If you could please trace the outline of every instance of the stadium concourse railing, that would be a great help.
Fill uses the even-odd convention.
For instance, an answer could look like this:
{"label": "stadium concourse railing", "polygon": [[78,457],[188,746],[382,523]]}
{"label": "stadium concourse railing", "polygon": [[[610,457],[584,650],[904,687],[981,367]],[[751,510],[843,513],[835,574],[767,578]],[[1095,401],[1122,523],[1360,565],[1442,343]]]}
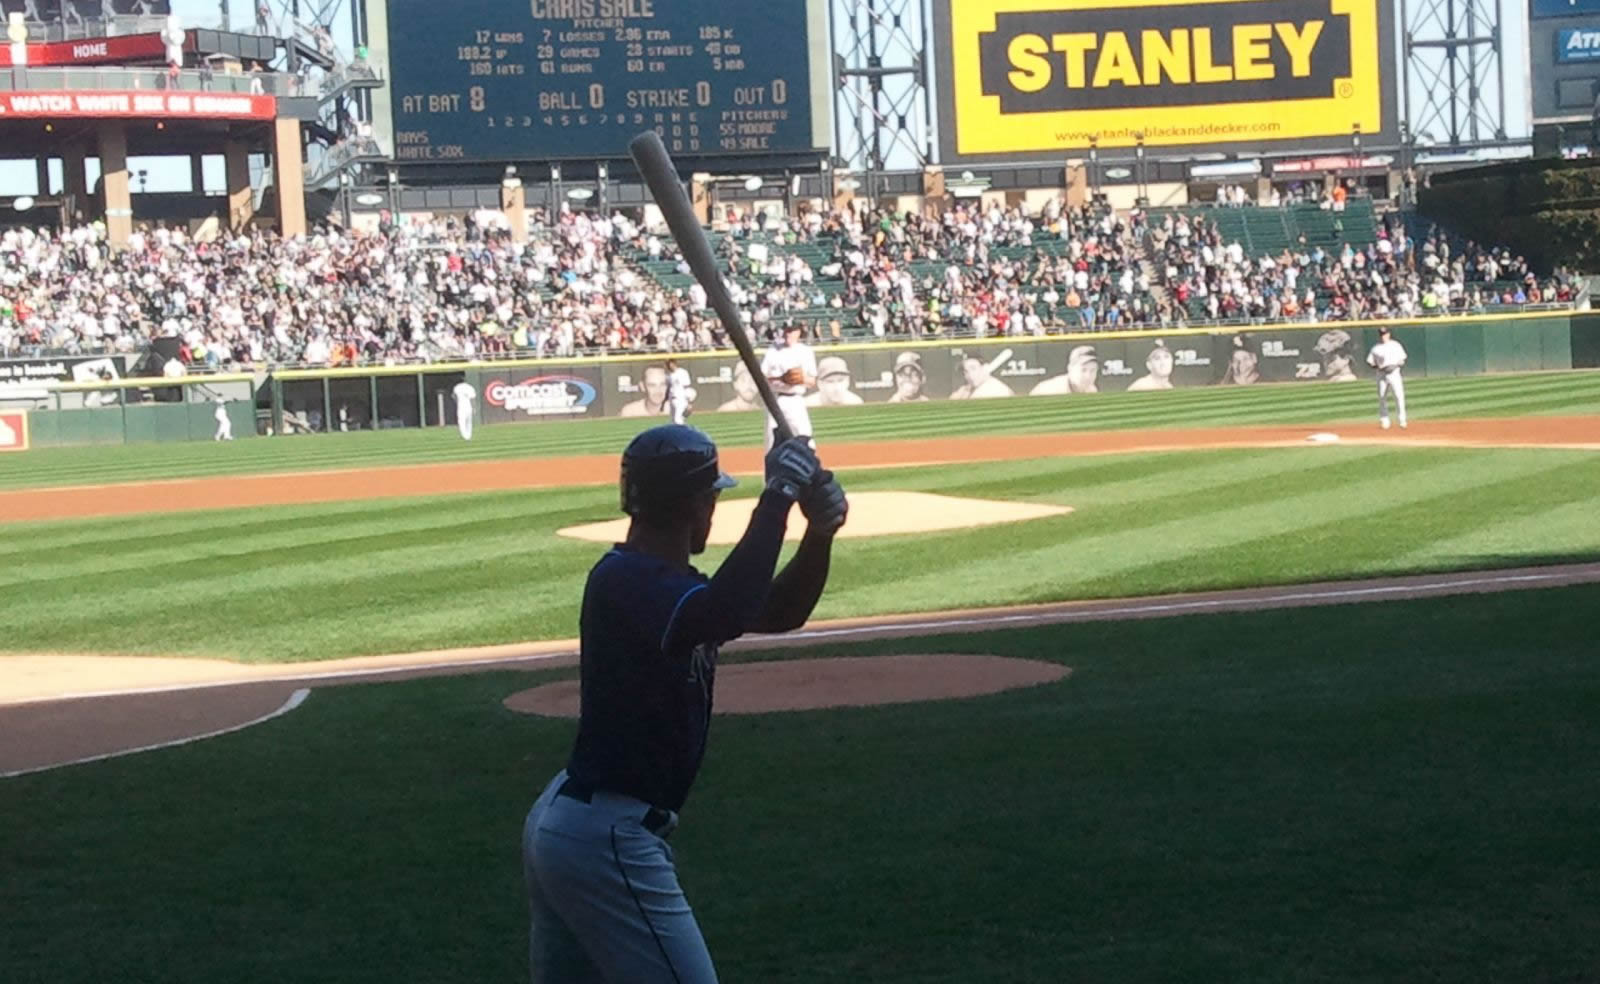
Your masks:
{"label": "stadium concourse railing", "polygon": [[[1032,337],[902,339],[818,348],[820,384],[812,400],[821,406],[1274,383],[1323,384],[1372,380],[1364,355],[1377,340],[1379,324],[1390,324],[1410,355],[1406,373],[1413,378],[1600,367],[1600,312],[1561,311],[1382,322],[1253,325]],[[315,369],[275,369],[255,373],[54,385],[32,411],[33,446],[210,439],[219,398],[238,437],[454,425],[453,387],[464,380],[476,389],[477,421],[486,424],[598,417],[647,417],[665,412],[665,360],[669,355],[692,374],[699,413],[754,410],[758,404],[752,383],[732,350]]]}
{"label": "stadium concourse railing", "polygon": [[83,67],[79,68],[11,68],[0,70],[0,91],[131,90],[202,92],[233,94],[259,93],[296,96],[294,77],[272,72],[246,74],[216,73],[209,74],[193,69],[172,70],[156,68]]}
{"label": "stadium concourse railing", "polygon": [[[88,18],[69,22],[57,20],[47,21],[27,20],[28,38],[31,42],[52,42],[161,32],[168,25],[167,15],[120,15],[108,18]],[[203,26],[193,23],[193,17],[187,25],[190,29]],[[223,30],[227,28],[219,26],[214,29]]]}

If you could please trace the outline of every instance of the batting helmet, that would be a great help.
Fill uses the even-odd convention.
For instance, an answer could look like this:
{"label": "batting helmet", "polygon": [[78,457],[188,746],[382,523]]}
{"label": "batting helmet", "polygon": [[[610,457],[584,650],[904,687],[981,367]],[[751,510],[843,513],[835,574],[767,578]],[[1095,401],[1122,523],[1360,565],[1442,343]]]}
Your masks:
{"label": "batting helmet", "polygon": [[634,437],[623,453],[620,472],[621,509],[630,516],[668,514],[704,491],[733,487],[737,481],[720,470],[715,442],[698,429],[682,425],[670,424],[649,429]]}

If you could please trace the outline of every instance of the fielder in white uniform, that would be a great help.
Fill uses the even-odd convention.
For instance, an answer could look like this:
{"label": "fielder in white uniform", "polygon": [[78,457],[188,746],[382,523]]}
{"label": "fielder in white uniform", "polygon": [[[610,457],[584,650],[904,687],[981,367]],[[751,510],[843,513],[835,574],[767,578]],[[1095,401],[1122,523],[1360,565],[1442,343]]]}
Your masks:
{"label": "fielder in white uniform", "polygon": [[475,388],[464,380],[453,387],[452,392],[455,402],[458,430],[462,439],[470,441],[472,437],[473,426],[474,403],[476,396]]}
{"label": "fielder in white uniform", "polygon": [[215,402],[214,418],[217,426],[214,435],[214,441],[229,441],[233,440],[231,425],[231,420],[228,415],[224,400],[219,396]]}
{"label": "fielder in white uniform", "polygon": [[1408,426],[1403,380],[1401,370],[1407,358],[1406,351],[1399,341],[1393,339],[1390,328],[1385,326],[1380,328],[1380,342],[1372,348],[1367,357],[1367,364],[1375,369],[1377,374],[1380,425],[1384,429],[1390,429],[1388,398],[1392,392],[1397,411],[1399,426],[1403,429]]}
{"label": "fielder in white uniform", "polygon": [[[805,401],[806,392],[817,383],[817,361],[813,350],[800,339],[802,327],[791,323],[784,325],[781,343],[768,350],[762,361],[762,374],[767,378],[792,435],[812,438],[812,429]],[[764,448],[772,450],[777,422],[768,412]]]}
{"label": "fielder in white uniform", "polygon": [[691,406],[697,394],[688,370],[681,367],[672,358],[666,361],[668,392],[668,399],[667,403],[673,424],[684,425],[691,410]]}

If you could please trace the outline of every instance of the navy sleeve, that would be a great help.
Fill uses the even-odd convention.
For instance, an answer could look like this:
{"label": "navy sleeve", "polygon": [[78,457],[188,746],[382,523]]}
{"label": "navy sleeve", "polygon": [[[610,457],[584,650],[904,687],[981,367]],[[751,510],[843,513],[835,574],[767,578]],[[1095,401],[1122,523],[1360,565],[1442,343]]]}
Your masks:
{"label": "navy sleeve", "polygon": [[663,646],[685,643],[722,643],[738,637],[756,624],[765,608],[786,529],[790,500],[776,493],[764,491],[753,512],[749,526],[738,544],[706,585],[685,595],[670,620],[663,641]]}

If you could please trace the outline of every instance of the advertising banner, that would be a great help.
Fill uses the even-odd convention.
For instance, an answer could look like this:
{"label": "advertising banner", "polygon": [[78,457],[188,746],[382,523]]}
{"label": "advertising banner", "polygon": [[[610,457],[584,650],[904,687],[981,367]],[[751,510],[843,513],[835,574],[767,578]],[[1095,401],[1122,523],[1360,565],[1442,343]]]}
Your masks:
{"label": "advertising banner", "polygon": [[604,411],[599,366],[557,366],[484,370],[481,376],[482,417],[489,422],[504,422],[516,420],[561,419],[601,416]]}
{"label": "advertising banner", "polygon": [[[26,50],[26,66],[34,67],[109,64],[131,64],[143,62],[162,62],[166,53],[166,42],[159,33],[92,38],[49,43],[29,44]],[[9,48],[0,48],[0,67],[10,67],[15,65]],[[193,34],[186,37],[185,49],[193,51]]]}
{"label": "advertising banner", "polygon": [[1560,64],[1568,64],[1600,60],[1600,25],[1583,28],[1570,28],[1558,30],[1556,36],[1556,61]]}
{"label": "advertising banner", "polygon": [[[47,395],[51,384],[71,382],[105,382],[123,378],[125,365],[124,356],[75,356],[55,358],[29,358],[0,360],[0,401],[38,398]],[[118,390],[104,391],[103,399],[116,402]]]}
{"label": "advertising banner", "polygon": [[26,411],[0,411],[0,453],[29,450],[28,415]]}
{"label": "advertising banner", "polygon": [[1395,126],[1391,4],[1375,0],[1256,0],[1180,3],[1151,0],[935,0],[935,27],[940,66],[941,134],[948,163],[971,158],[1001,159],[1133,146],[1216,150],[1231,143],[1263,148],[1346,144],[1356,131],[1368,137],[1387,135]]}
{"label": "advertising banner", "polygon": [[0,92],[0,118],[125,118],[270,120],[276,116],[276,100],[272,95],[93,90],[76,92],[23,91]]}

